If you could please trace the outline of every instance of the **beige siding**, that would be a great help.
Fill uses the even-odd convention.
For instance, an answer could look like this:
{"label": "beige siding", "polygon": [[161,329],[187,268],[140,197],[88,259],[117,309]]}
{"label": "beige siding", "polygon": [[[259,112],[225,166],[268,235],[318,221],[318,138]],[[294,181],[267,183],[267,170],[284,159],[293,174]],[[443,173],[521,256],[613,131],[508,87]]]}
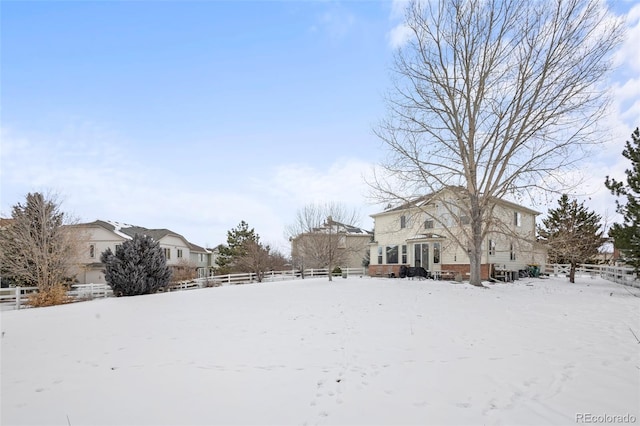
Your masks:
{"label": "beige siding", "polygon": [[[415,244],[429,244],[429,256],[431,260],[428,269],[438,270],[441,264],[461,265],[468,264],[469,260],[467,253],[450,239],[438,239],[437,236],[448,236],[445,231],[434,219],[432,228],[425,228],[425,220],[429,220],[429,215],[415,209],[410,211],[398,211],[374,215],[374,233],[375,243],[370,246],[371,265],[388,265],[386,246],[397,245],[400,253],[402,244],[407,246],[407,263],[414,266],[415,262],[414,250]],[[544,264],[545,252],[537,246],[534,250],[535,238],[535,212],[508,202],[501,202],[495,208],[493,214],[500,219],[501,226],[496,228],[486,239],[483,246],[482,262],[494,264],[513,270],[524,269],[529,263]],[[433,205],[428,207],[433,214],[450,227],[450,231],[457,233],[458,228],[454,225],[454,221],[443,208]],[[433,243],[441,242],[440,264],[433,263]],[[494,240],[496,244],[495,254],[489,254],[489,240]],[[382,250],[382,262],[377,261],[380,246]],[[513,244],[515,259],[511,256],[511,244]],[[398,264],[402,264],[401,254],[399,254]],[[516,224],[516,211],[518,215],[518,224]],[[406,226],[402,227],[403,222]]]}
{"label": "beige siding", "polygon": [[[182,238],[178,237],[174,235],[167,235],[160,239],[159,244],[162,249],[168,249],[169,253],[169,257],[167,260],[167,266],[176,265],[182,262],[187,262],[191,259],[190,253],[190,249]],[[178,250],[182,250],[182,257],[178,258]]]}

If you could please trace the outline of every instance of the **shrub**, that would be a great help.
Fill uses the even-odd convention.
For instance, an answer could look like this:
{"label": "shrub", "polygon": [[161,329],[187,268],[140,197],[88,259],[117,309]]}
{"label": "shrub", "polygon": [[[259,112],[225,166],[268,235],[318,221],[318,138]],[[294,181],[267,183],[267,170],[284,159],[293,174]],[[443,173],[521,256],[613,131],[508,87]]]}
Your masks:
{"label": "shrub", "polygon": [[73,300],[67,293],[67,287],[62,284],[57,284],[45,290],[29,294],[27,304],[34,307],[43,307],[64,304],[72,302]]}
{"label": "shrub", "polygon": [[165,257],[160,245],[149,236],[136,234],[132,240],[125,241],[121,246],[117,247],[114,255],[110,248],[101,254],[101,260],[105,265],[105,279],[116,296],[130,296],[154,293],[168,285],[171,277],[171,269],[167,266]]}
{"label": "shrub", "polygon": [[334,276],[340,276],[342,273],[342,271],[340,267],[337,266],[333,269],[332,274]]}

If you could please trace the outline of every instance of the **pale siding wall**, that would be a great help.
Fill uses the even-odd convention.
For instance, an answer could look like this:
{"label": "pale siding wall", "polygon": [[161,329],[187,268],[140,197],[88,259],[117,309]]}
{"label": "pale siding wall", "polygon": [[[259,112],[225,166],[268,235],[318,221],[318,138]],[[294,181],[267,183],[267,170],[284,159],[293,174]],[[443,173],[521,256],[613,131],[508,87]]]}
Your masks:
{"label": "pale siding wall", "polygon": [[[159,242],[161,248],[165,249],[169,249],[170,253],[169,255],[169,259],[167,259],[167,265],[176,265],[182,261],[186,261],[190,260],[190,249],[182,239],[176,236],[172,235],[166,235],[165,237],[161,238]],[[182,257],[178,259],[178,249],[182,250]]]}
{"label": "pale siding wall", "polygon": [[362,262],[368,249],[371,238],[366,235],[361,236],[359,235],[349,235],[345,237],[347,254],[342,266],[350,268],[358,268],[362,267]]}
{"label": "pale siding wall", "polygon": [[201,252],[194,252],[192,251],[189,258],[191,262],[196,267],[201,268],[205,268],[209,266],[208,257],[209,259],[210,254]]}
{"label": "pale siding wall", "polygon": [[[88,236],[88,240],[81,255],[80,263],[86,264],[100,262],[100,256],[109,247],[114,253],[116,244],[122,244],[125,240],[125,239],[101,227],[92,227],[90,228],[79,228],[84,232],[86,232]],[[94,257],[90,257],[90,246],[94,246]]]}
{"label": "pale siding wall", "polygon": [[[498,205],[494,211],[495,215],[507,225],[506,233],[502,232],[490,234],[484,243],[482,263],[494,263],[513,270],[521,269],[532,263],[543,264],[546,257],[543,250],[538,248],[534,249],[535,235],[535,215],[529,211],[517,209],[508,205]],[[382,264],[386,264],[386,246],[406,244],[407,240],[420,234],[429,233],[445,235],[443,230],[434,220],[434,229],[424,229],[424,221],[429,217],[423,212],[417,212],[409,213],[405,211],[380,215],[374,218],[375,244],[370,246],[371,265],[378,265],[378,246],[383,248],[383,259]],[[441,264],[469,264],[469,259],[467,253],[450,240],[442,241]],[[442,206],[437,210],[431,206],[434,213],[450,226],[454,223]],[[494,255],[488,255],[489,238],[496,241],[496,250]],[[403,214],[407,216],[407,226],[403,230],[400,226],[400,218]],[[520,225],[516,227],[514,211],[520,211]],[[412,250],[408,246],[408,260],[410,264],[413,259]],[[511,243],[514,243],[515,260],[511,260]],[[517,236],[506,234],[514,232]],[[454,233],[456,228],[451,228]]]}
{"label": "pale siding wall", "polygon": [[[490,234],[486,240],[483,249],[483,262],[496,264],[496,266],[503,267],[509,270],[514,270],[523,269],[529,264],[538,263],[541,252],[534,250],[535,234],[535,215],[527,211],[523,211],[506,206],[498,205],[493,213],[502,220],[507,225],[507,233],[502,232]],[[494,255],[489,254],[489,240],[494,240],[495,244],[496,250]],[[515,216],[517,210],[520,214],[520,226],[516,225]],[[512,243],[515,256],[515,260],[511,260],[511,247]],[[507,235],[512,232],[515,235]]]}

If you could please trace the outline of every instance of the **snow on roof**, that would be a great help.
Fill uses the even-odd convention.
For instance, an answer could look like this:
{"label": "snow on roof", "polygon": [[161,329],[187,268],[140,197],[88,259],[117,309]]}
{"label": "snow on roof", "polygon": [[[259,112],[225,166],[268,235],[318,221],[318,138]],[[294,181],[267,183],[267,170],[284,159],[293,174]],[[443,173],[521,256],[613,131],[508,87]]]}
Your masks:
{"label": "snow on roof", "polygon": [[114,227],[114,233],[126,239],[131,239],[133,238],[129,235],[123,232],[122,231],[123,228],[129,228],[134,226],[132,225],[114,221],[112,221],[106,220],[108,221],[104,221]]}

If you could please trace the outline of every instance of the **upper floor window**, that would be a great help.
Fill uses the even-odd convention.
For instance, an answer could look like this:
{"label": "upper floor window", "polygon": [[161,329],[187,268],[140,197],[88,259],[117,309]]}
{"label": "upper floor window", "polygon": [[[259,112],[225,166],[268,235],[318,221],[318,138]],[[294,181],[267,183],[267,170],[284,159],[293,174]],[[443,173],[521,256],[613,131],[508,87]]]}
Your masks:
{"label": "upper floor window", "polygon": [[521,213],[519,212],[514,212],[514,225],[517,226],[521,226],[522,224],[522,220]]}
{"label": "upper floor window", "polygon": [[346,248],[346,236],[344,235],[340,235],[338,239],[338,248]]}
{"label": "upper floor window", "polygon": [[116,244],[115,246],[115,250],[116,254],[122,247],[122,244]]}
{"label": "upper floor window", "polygon": [[199,255],[199,261],[202,262],[204,261],[204,255],[205,254],[201,253]]}
{"label": "upper floor window", "polygon": [[163,251],[166,259],[169,260],[171,257],[171,252],[170,248],[163,248]]}
{"label": "upper floor window", "polygon": [[89,247],[89,257],[91,258],[95,258],[95,245],[93,244],[92,243]]}
{"label": "upper floor window", "polygon": [[407,217],[404,215],[403,214],[400,218],[400,228],[402,229],[407,227]]}
{"label": "upper floor window", "polygon": [[378,265],[383,264],[383,250],[382,246],[378,246]]}
{"label": "upper floor window", "polygon": [[488,251],[489,255],[495,255],[496,253],[496,244],[495,240],[491,240],[491,238],[488,243]]}
{"label": "upper floor window", "polygon": [[460,221],[462,225],[466,225],[470,224],[470,220],[469,216],[465,215],[461,215],[463,216],[460,216]]}
{"label": "upper floor window", "polygon": [[177,258],[182,258],[183,256],[183,250],[181,249],[177,249]]}
{"label": "upper floor window", "polygon": [[514,261],[515,259],[516,261],[516,256],[515,245],[516,244],[512,243],[510,245],[510,260]]}
{"label": "upper floor window", "polygon": [[425,220],[424,224],[424,228],[427,229],[433,229],[434,227],[434,220],[428,219],[430,220]]}

